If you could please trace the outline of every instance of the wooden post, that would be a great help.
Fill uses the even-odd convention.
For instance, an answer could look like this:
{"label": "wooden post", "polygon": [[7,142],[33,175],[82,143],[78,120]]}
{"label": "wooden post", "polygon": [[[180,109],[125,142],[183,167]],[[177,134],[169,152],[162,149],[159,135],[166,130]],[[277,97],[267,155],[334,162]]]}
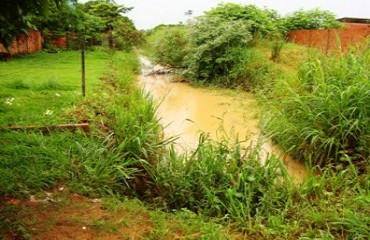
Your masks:
{"label": "wooden post", "polygon": [[326,54],[327,56],[330,48],[330,29],[328,29],[327,32],[327,37],[326,50]]}
{"label": "wooden post", "polygon": [[66,49],[69,50],[69,31],[66,31]]}
{"label": "wooden post", "polygon": [[85,97],[86,95],[86,89],[85,72],[85,45],[83,41],[82,46],[81,54],[82,70],[82,96]]}

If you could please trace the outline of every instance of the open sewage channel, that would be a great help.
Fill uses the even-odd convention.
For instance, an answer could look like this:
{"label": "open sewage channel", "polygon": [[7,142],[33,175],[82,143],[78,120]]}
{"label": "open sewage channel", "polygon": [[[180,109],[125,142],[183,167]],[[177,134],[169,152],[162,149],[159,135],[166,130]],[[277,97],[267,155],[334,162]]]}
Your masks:
{"label": "open sewage channel", "polygon": [[215,140],[219,140],[225,138],[232,140],[236,138],[247,146],[262,142],[260,159],[263,163],[268,155],[272,154],[279,157],[284,164],[289,174],[296,183],[301,183],[306,173],[305,165],[293,159],[287,154],[283,154],[280,149],[262,136],[258,125],[259,121],[257,115],[257,104],[252,94],[235,90],[203,88],[196,88],[186,83],[173,81],[171,75],[167,74],[165,68],[158,65],[153,66],[149,60],[144,57],[140,57],[142,71],[139,79],[139,83],[146,93],[150,94],[159,105],[157,113],[161,124],[164,128],[164,137],[179,136],[175,141],[175,149],[180,152],[191,151],[197,147],[199,137],[202,132],[209,134],[209,137]]}

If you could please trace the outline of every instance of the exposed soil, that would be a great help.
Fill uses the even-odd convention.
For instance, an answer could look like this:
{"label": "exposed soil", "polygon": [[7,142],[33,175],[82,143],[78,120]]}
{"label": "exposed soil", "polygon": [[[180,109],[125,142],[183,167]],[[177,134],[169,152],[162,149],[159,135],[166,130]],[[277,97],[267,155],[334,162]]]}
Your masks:
{"label": "exposed soil", "polygon": [[8,222],[8,227],[0,225],[0,239],[32,239],[36,240],[61,239],[78,239],[82,240],[97,239],[107,240],[122,239],[140,239],[150,233],[152,228],[152,224],[148,213],[139,209],[123,207],[116,211],[108,210],[98,199],[87,199],[76,194],[64,195],[58,194],[51,199],[45,200],[36,200],[33,198],[30,200],[21,200],[14,198],[3,199],[0,208],[0,222]]}

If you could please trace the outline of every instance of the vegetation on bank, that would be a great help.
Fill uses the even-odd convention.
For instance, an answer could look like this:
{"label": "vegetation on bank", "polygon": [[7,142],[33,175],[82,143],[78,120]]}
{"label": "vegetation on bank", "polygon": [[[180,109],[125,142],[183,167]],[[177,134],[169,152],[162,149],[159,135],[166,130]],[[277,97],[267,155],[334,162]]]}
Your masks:
{"label": "vegetation on bank", "polygon": [[[164,141],[161,137],[160,127],[155,116],[155,108],[152,102],[144,98],[135,81],[138,68],[138,61],[134,53],[125,53],[87,52],[87,62],[88,90],[86,99],[82,98],[79,89],[79,70],[73,71],[78,64],[72,60],[80,55],[76,52],[61,52],[57,54],[59,59],[70,59],[61,68],[58,61],[51,61],[56,55],[41,53],[22,57],[0,65],[5,70],[10,64],[12,69],[33,63],[32,70],[28,70],[28,79],[20,84],[28,88],[12,88],[19,78],[23,78],[23,73],[14,74],[3,82],[4,86],[0,101],[7,107],[2,109],[2,119],[21,119],[26,115],[33,115],[29,120],[18,122],[22,125],[31,123],[38,126],[49,123],[50,118],[56,124],[60,121],[71,122],[87,121],[90,125],[90,132],[66,132],[14,131],[3,129],[0,133],[0,169],[1,173],[0,190],[0,238],[16,237],[29,238],[33,237],[52,238],[59,236],[55,229],[65,221],[70,222],[74,227],[65,233],[75,236],[84,236],[91,234],[106,237],[122,234],[140,235],[140,233],[124,233],[128,231],[143,231],[143,235],[149,239],[166,237],[176,234],[180,236],[201,236],[222,239],[225,234],[221,226],[212,222],[207,222],[189,211],[183,210],[169,214],[149,210],[137,201],[128,200],[126,196],[150,199],[154,196],[153,170],[163,150]],[[74,197],[73,192],[92,197],[105,197],[100,208],[108,210],[97,212],[95,204],[86,199]],[[69,107],[59,108],[46,117],[43,110],[57,106],[49,99],[54,98],[61,99]],[[124,216],[139,214],[146,224],[145,229],[134,228],[136,219],[123,221]],[[51,88],[39,90],[39,86],[48,83],[50,76],[54,79],[58,89]],[[53,74],[38,75],[43,69],[45,61],[49,63],[48,68],[53,69]],[[28,112],[28,107],[37,111],[34,105],[43,109],[32,114]],[[79,217],[72,217],[82,209],[87,210]],[[63,208],[72,214],[66,219]],[[31,196],[34,202],[16,199],[26,199]],[[68,78],[62,78],[68,68]],[[172,224],[167,223],[167,219],[172,219]],[[84,227],[89,233],[80,231]],[[106,216],[102,220],[99,216]],[[15,107],[18,113],[14,114]],[[5,125],[13,125],[9,122]]]}
{"label": "vegetation on bank", "polygon": [[[287,45],[282,38],[284,31],[274,31],[264,32],[266,26],[261,27],[261,32],[254,29],[262,22],[254,21],[253,29],[249,24],[240,29],[247,29],[252,37],[244,36],[245,44],[235,44],[227,38],[217,38],[217,32],[223,25],[214,20],[215,14],[229,7],[227,3],[214,9],[184,26],[164,26],[149,33],[149,50],[154,36],[165,38],[179,28],[184,32],[181,46],[176,46],[176,41],[162,42],[164,51],[170,51],[157,57],[153,47],[155,59],[160,63],[173,53],[183,60],[176,63],[177,73],[193,84],[206,84],[254,91],[260,100],[262,121],[265,133],[292,155],[306,164],[310,173],[301,185],[293,186],[288,179],[282,177],[280,181],[268,181],[269,186],[277,187],[283,181],[283,188],[270,190],[261,186],[258,177],[248,175],[243,166],[239,166],[237,174],[248,187],[247,192],[239,183],[240,178],[233,178],[228,166],[232,167],[234,158],[241,159],[239,155],[216,146],[221,143],[210,143],[206,148],[211,150],[203,156],[205,145],[201,144],[193,155],[182,157],[188,160],[170,161],[160,172],[172,180],[162,187],[172,206],[180,205],[211,216],[225,215],[225,219],[236,221],[239,228],[244,229],[250,237],[255,234],[261,238],[304,238],[365,239],[369,234],[370,225],[369,212],[370,175],[368,115],[369,49],[355,50],[347,54],[337,53],[327,56],[314,51]],[[245,6],[232,5],[236,16],[218,14],[221,22],[232,26],[245,16],[250,21],[251,11],[246,11],[243,16]],[[312,10],[305,15],[301,11],[290,17],[300,17],[308,29],[322,15]],[[217,157],[230,160],[230,165],[219,167]],[[248,194],[256,196],[257,205],[247,199]],[[265,192],[272,202],[264,202]],[[254,13],[271,16],[261,10]],[[328,25],[337,23],[328,17]],[[263,192],[253,192],[253,185]],[[250,205],[257,211],[250,215]],[[193,52],[194,43],[201,49]],[[215,186],[207,183],[209,179],[216,182]],[[234,37],[241,32],[230,31]],[[250,182],[244,176],[249,176],[254,180]],[[253,169],[256,174],[264,170]],[[276,203],[273,197],[279,192]],[[248,166],[254,166],[244,158]],[[212,161],[208,162],[207,157],[212,157]],[[209,33],[203,29],[213,29]],[[220,64],[226,68],[216,68]],[[192,64],[186,64],[193,58]],[[198,73],[192,76],[189,72]],[[233,192],[235,197],[229,198]],[[166,49],[166,44],[172,45]],[[221,173],[216,169],[222,169]]]}
{"label": "vegetation on bank", "polygon": [[[163,53],[151,52],[160,61],[175,62],[175,67],[194,84],[208,84],[254,91],[260,100],[265,131],[276,142],[308,165],[309,174],[301,184],[295,185],[276,156],[270,156],[263,165],[259,160],[259,147],[244,149],[230,138],[217,142],[204,135],[200,137],[198,147],[192,152],[179,154],[169,145],[171,141],[162,137],[161,128],[155,115],[156,105],[136,87],[135,77],[140,67],[135,53],[109,52],[88,52],[88,97],[84,99],[80,96],[78,54],[74,52],[61,52],[55,55],[43,53],[16,58],[9,62],[0,64],[0,68],[12,73],[2,77],[0,96],[1,125],[5,126],[0,132],[0,232],[4,237],[13,236],[28,238],[42,236],[66,222],[83,230],[89,229],[100,237],[113,233],[124,235],[130,226],[138,232],[137,222],[125,219],[136,215],[145,226],[141,228],[139,237],[145,239],[170,239],[175,236],[192,239],[241,239],[245,237],[260,239],[366,239],[370,234],[370,181],[368,147],[368,114],[369,50],[359,51],[344,55],[325,56],[312,54],[292,45],[280,47],[281,39],[271,31],[262,33],[267,40],[262,41],[258,31],[252,31],[250,23],[232,18],[222,21],[215,16],[214,11],[192,23],[189,28],[182,26],[162,27],[152,32],[149,42]],[[13,125],[60,123],[61,122],[89,122],[91,132],[70,132],[10,131],[6,126]],[[98,205],[76,201],[72,193],[103,199]],[[25,205],[17,203],[19,197],[27,198],[31,196],[50,202],[35,206],[24,200]],[[103,216],[93,221],[81,212],[81,205],[93,214],[104,209]],[[60,210],[70,207],[75,210],[73,220],[60,217]],[[44,218],[31,212],[46,214],[45,208],[56,217],[46,224]],[[276,16],[249,6],[265,16]],[[147,205],[127,199],[137,197]],[[49,192],[57,197],[50,200]],[[235,28],[244,28],[239,33]],[[32,70],[23,67],[32,65]],[[25,70],[17,72],[12,69]]]}
{"label": "vegetation on bank", "polygon": [[[190,236],[224,239],[245,236],[265,239],[280,238],[364,238],[368,236],[369,212],[369,191],[370,183],[369,174],[364,174],[355,167],[336,170],[322,167],[319,178],[312,174],[299,186],[293,184],[276,158],[271,157],[263,167],[258,160],[258,147],[247,152],[236,144],[230,149],[229,139],[224,142],[214,142],[203,135],[195,152],[179,155],[173,150],[165,151],[166,141],[160,138],[160,129],[154,114],[156,109],[153,104],[142,98],[142,92],[136,88],[134,78],[138,65],[134,54],[115,53],[111,59],[104,53],[90,53],[105,56],[110,66],[101,79],[102,85],[96,84],[95,90],[90,92],[90,97],[83,101],[79,98],[74,109],[65,111],[66,115],[75,119],[87,119],[94,127],[90,134],[57,132],[46,135],[36,132],[31,133],[19,132],[2,132],[1,145],[2,194],[6,196],[22,195],[26,196],[61,185],[73,192],[77,192],[90,197],[106,196],[108,202],[114,195],[118,202],[129,196],[135,196],[150,204],[149,208],[160,208],[164,213],[152,212],[148,225],[155,228],[146,232],[143,238],[150,236],[172,237],[179,231]],[[26,234],[37,236],[31,229],[32,223],[16,220],[20,215],[11,213],[20,209],[2,205],[1,228],[18,233],[21,226]],[[122,226],[119,222],[102,221],[98,222],[85,222],[101,233],[116,229],[117,235]],[[185,224],[192,229],[172,227],[165,219],[172,218],[178,225],[182,215],[188,217]],[[165,212],[178,209],[173,216]],[[8,218],[14,219],[14,223],[10,224]],[[71,54],[62,52],[61,56]],[[281,92],[280,99],[286,95]],[[31,80],[28,85],[34,86]],[[175,232],[167,232],[171,228]],[[265,56],[261,50],[261,57]]]}
{"label": "vegetation on bank", "polygon": [[369,138],[370,134],[369,127],[369,77],[370,51],[368,50],[331,56],[325,56],[319,53],[309,57],[299,69],[296,81],[292,83],[278,83],[271,94],[272,98],[269,102],[267,114],[267,129],[278,143],[298,158],[303,160],[313,166],[323,166],[333,165],[341,169],[353,165],[361,171],[367,171],[369,164]]}

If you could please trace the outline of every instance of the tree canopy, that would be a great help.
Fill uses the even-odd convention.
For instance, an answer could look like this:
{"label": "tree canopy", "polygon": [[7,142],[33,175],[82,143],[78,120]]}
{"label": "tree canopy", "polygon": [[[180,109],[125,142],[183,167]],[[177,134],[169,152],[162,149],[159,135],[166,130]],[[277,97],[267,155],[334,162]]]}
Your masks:
{"label": "tree canopy", "polygon": [[43,32],[45,37],[55,34],[63,34],[67,31],[78,32],[82,34],[84,40],[100,38],[100,34],[105,31],[110,33],[109,40],[109,45],[112,47],[120,44],[126,46],[131,45],[142,38],[141,34],[136,29],[132,21],[127,17],[123,15],[133,8],[117,4],[111,0],[97,0],[89,1],[83,4],[79,3],[75,0],[1,0],[0,13],[0,42],[8,49],[17,35],[21,33],[26,33],[30,28],[34,28]]}
{"label": "tree canopy", "polygon": [[286,17],[284,21],[284,24],[287,29],[288,30],[311,29],[322,29],[339,28],[343,25],[338,21],[336,19],[334,13],[326,10],[322,10],[317,8],[309,10],[299,10],[294,12]]}
{"label": "tree canopy", "polygon": [[280,28],[281,16],[274,10],[265,8],[261,9],[254,5],[243,5],[232,3],[222,3],[213,8],[204,15],[211,17],[211,16],[218,17],[224,19],[228,21],[239,20],[247,20],[251,22],[250,30],[252,34],[261,33],[265,35],[271,32],[278,31]]}
{"label": "tree canopy", "polygon": [[66,0],[6,0],[2,0],[0,10],[0,41],[7,49],[13,41],[13,37],[20,33],[27,33],[27,31],[32,25],[30,14],[33,14],[37,16],[47,16],[49,12],[51,4],[55,4],[60,7],[62,4],[66,4]]}

